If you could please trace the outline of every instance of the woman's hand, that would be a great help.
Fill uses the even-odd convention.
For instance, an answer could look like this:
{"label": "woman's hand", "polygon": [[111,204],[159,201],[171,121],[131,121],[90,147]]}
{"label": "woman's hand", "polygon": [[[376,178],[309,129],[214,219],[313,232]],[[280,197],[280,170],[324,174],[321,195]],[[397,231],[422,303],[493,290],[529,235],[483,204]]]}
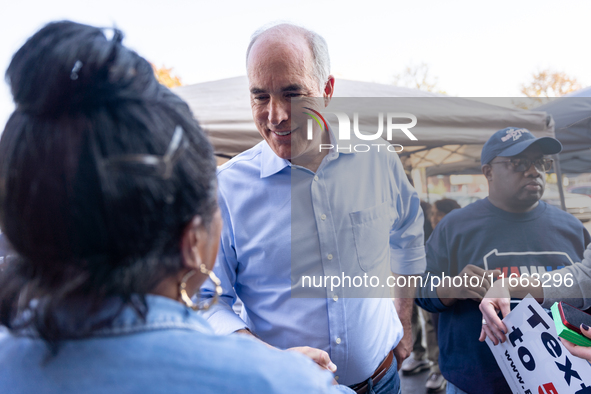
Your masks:
{"label": "woman's hand", "polygon": [[488,290],[481,302],[479,307],[483,315],[483,323],[479,339],[482,343],[488,336],[495,346],[500,342],[504,342],[506,339],[507,328],[496,313],[500,310],[504,319],[510,312],[510,303],[511,295],[507,283],[503,280],[497,280]]}
{"label": "woman's hand", "polygon": [[[563,338],[560,338],[563,344],[571,354],[577,357],[585,359],[591,363],[591,347],[587,347],[576,345],[567,340]],[[587,325],[581,324],[581,334],[590,339],[591,339],[591,331]]]}

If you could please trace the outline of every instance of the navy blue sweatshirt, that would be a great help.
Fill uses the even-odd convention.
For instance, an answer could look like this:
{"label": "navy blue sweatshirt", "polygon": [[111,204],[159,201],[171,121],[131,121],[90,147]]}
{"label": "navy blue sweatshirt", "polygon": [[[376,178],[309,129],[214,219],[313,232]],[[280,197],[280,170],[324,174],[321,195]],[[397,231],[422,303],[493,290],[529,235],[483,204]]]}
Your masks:
{"label": "navy blue sweatshirt", "polygon": [[[471,204],[464,208],[452,211],[437,225],[426,245],[427,261],[427,273],[431,276],[456,276],[469,263],[485,269],[500,269],[506,277],[512,273],[520,274],[537,272],[541,274],[581,261],[586,246],[590,241],[589,234],[580,221],[571,215],[541,201],[536,208],[529,212],[518,214],[506,212],[492,205],[487,198]],[[479,303],[471,300],[459,300],[449,307],[445,307],[437,297],[435,289],[431,289],[431,280],[418,289],[416,303],[430,312],[441,312],[438,333],[440,351],[439,366],[445,378],[464,391],[479,394],[511,392],[487,344],[478,340],[481,329],[482,315],[478,308]]]}

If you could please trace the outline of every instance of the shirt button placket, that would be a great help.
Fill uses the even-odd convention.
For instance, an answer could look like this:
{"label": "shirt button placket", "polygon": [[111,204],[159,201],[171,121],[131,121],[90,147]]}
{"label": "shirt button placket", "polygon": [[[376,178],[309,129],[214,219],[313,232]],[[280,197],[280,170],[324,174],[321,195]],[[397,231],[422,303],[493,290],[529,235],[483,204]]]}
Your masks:
{"label": "shirt button placket", "polygon": [[[311,189],[312,193],[313,203],[317,216],[321,221],[322,225],[318,227],[321,249],[326,258],[322,263],[329,262],[332,264],[325,266],[325,272],[329,275],[339,275],[335,270],[338,270],[339,264],[335,259],[336,256],[326,251],[336,251],[331,235],[334,230],[331,221],[327,221],[328,217],[326,212],[330,212],[330,203],[324,199],[325,194],[322,193],[323,185],[319,182],[320,178],[318,175],[314,175]],[[333,300],[328,304],[329,316],[329,324],[333,329],[342,326],[341,316],[342,303],[338,303],[339,297],[337,293],[330,294],[327,288],[327,301]],[[346,349],[342,337],[347,334],[339,329],[337,329],[333,338],[333,346],[338,346],[339,350],[335,349],[334,356],[338,359],[346,360]]]}

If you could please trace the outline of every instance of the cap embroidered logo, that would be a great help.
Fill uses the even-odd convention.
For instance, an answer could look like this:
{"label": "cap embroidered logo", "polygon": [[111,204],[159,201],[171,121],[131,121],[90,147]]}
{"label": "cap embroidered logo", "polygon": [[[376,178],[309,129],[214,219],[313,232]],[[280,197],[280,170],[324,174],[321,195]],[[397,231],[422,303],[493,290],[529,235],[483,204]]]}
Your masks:
{"label": "cap embroidered logo", "polygon": [[504,142],[512,138],[514,142],[515,141],[519,139],[524,133],[528,133],[530,132],[526,129],[521,128],[523,129],[511,129],[506,131],[507,135],[500,139]]}

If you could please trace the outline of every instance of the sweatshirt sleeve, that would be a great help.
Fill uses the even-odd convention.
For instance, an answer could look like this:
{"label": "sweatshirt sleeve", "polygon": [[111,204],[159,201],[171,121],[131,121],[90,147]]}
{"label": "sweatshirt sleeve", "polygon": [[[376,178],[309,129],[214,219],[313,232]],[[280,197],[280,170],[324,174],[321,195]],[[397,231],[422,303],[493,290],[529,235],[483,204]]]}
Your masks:
{"label": "sweatshirt sleeve", "polygon": [[[438,279],[442,277],[445,269],[450,266],[450,261],[447,242],[447,229],[443,221],[437,225],[426,244],[426,250],[427,268],[422,280],[422,287],[417,287],[417,295],[415,300],[416,304],[428,311],[433,313],[442,312],[448,309],[440,300],[436,291],[437,289]],[[445,275],[450,275],[450,272],[446,272]]]}
{"label": "sweatshirt sleeve", "polygon": [[[584,253],[583,260],[579,263],[574,264],[553,272],[552,275],[559,274],[562,278],[562,286],[552,286],[543,288],[544,298],[543,307],[549,308],[556,302],[561,301],[565,301],[577,308],[584,309],[591,307],[591,242]],[[572,286],[570,280],[572,278]]]}

